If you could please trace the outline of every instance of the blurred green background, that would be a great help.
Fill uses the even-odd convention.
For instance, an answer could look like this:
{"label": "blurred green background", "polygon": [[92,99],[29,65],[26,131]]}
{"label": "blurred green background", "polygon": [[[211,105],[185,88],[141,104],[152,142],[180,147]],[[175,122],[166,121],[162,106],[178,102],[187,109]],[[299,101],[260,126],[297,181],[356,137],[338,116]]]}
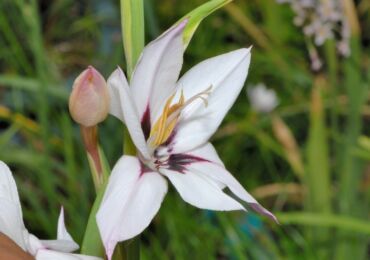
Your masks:
{"label": "blurred green background", "polygon": [[[234,212],[222,213],[203,211],[184,203],[172,187],[157,217],[141,237],[141,254],[143,259],[367,259],[370,253],[369,241],[370,235],[370,138],[370,105],[369,101],[370,69],[370,0],[343,0],[344,13],[351,22],[350,57],[342,57],[337,53],[334,39],[328,40],[321,46],[313,47],[312,41],[293,23],[294,13],[288,4],[279,4],[274,0],[239,0],[227,5],[204,20],[195,34],[186,52],[183,72],[204,59],[239,48],[253,45],[251,67],[245,88],[212,141],[230,172],[267,208],[275,212],[282,225],[277,225],[253,213]],[[29,0],[0,0],[0,159],[8,163],[15,175],[22,200],[25,223],[30,230],[42,238],[53,238],[56,233],[56,223],[60,205],[65,206],[67,227],[77,241],[81,242],[91,206],[95,196],[88,165],[77,125],[71,119],[68,112],[68,98],[74,78],[91,63],[107,78],[118,64],[125,69],[125,64],[120,31],[119,1]],[[153,39],[184,15],[205,2],[198,0],[145,0],[146,43]],[[114,164],[122,153],[123,125],[111,116],[100,127],[100,139],[110,165]],[[258,113],[251,107],[246,88],[261,82],[278,94],[279,106],[271,113]],[[315,49],[324,65],[317,71],[311,69],[310,52]]]}

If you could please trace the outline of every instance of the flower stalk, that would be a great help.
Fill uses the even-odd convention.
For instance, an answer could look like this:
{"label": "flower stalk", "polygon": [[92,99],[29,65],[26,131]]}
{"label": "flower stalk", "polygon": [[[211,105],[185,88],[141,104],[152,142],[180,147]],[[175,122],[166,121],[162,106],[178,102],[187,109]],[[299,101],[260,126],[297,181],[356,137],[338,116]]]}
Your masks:
{"label": "flower stalk", "polygon": [[89,163],[90,169],[92,174],[95,190],[98,192],[102,186],[107,180],[109,176],[109,171],[103,155],[103,153],[98,143],[98,126],[86,127],[81,125],[80,128],[83,141]]}

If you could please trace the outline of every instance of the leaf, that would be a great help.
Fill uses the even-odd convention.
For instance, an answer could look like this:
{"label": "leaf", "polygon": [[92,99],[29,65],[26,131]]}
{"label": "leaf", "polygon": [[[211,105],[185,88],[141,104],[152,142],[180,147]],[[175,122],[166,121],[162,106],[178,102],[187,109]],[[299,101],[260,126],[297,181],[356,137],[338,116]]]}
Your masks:
{"label": "leaf", "polygon": [[281,224],[295,224],[315,226],[322,227],[328,227],[326,228],[332,227],[344,230],[370,235],[370,226],[369,222],[359,219],[351,217],[328,214],[305,213],[297,212],[290,213],[275,213]]}
{"label": "leaf", "polygon": [[192,37],[200,23],[203,19],[212,13],[226,4],[231,2],[233,0],[212,0],[198,7],[181,18],[176,24],[177,24],[186,19],[188,19],[188,22],[185,28],[183,33],[184,49],[187,47]]}
{"label": "leaf", "polygon": [[144,9],[142,0],[120,0],[122,36],[125,54],[127,67],[127,76],[130,78],[136,63],[144,47]]}
{"label": "leaf", "polygon": [[[16,75],[0,74],[0,85],[3,87],[7,87],[15,89],[23,90],[37,93],[39,91],[41,82],[39,80],[32,78],[23,77]],[[46,89],[47,94],[61,99],[63,100],[67,100],[69,94],[63,86],[53,86]]]}
{"label": "leaf", "polygon": [[104,195],[106,184],[102,187],[98,193],[92,208],[90,214],[87,225],[82,244],[81,249],[81,253],[83,254],[95,256],[104,257],[105,253],[102,241],[101,242],[100,233],[97,225],[96,218],[96,214],[99,208]]}

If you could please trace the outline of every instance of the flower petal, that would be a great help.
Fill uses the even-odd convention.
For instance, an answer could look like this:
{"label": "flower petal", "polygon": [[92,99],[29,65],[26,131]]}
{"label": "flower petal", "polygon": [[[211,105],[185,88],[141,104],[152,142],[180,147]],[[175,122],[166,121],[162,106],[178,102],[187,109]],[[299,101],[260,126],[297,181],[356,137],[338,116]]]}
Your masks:
{"label": "flower petal", "polygon": [[127,80],[123,72],[119,73],[120,68],[117,68],[111,75],[108,79],[107,83],[110,97],[110,114],[118,118],[119,119],[124,123],[123,110],[121,97],[123,94],[123,88],[125,87],[129,87]]}
{"label": "flower petal", "polygon": [[199,157],[209,161],[196,162],[188,166],[189,171],[197,172],[205,177],[222,183],[228,187],[232,193],[242,200],[248,203],[250,207],[259,213],[264,215],[268,217],[276,222],[278,222],[274,215],[259,204],[242,186],[225,168],[223,164],[219,158],[216,151],[211,143],[207,143],[207,144],[189,153],[190,155]]}
{"label": "flower petal", "polygon": [[101,236],[109,259],[112,255],[117,242],[129,239],[141,233],[149,224],[159,209],[167,190],[167,184],[164,178],[155,172],[148,171],[142,166],[137,158],[132,156],[122,156],[113,169],[102,203],[96,217]]}
{"label": "flower petal", "polygon": [[103,260],[102,258],[91,256],[82,255],[78,254],[73,254],[58,252],[50,250],[42,249],[40,250],[38,250],[38,251],[35,258],[36,258],[36,260],[81,260]]}
{"label": "flower petal", "polygon": [[[130,89],[126,83],[125,84],[126,79],[123,71],[118,67],[112,74],[108,80],[108,85],[112,92],[111,95],[117,96],[115,102],[111,108],[111,112],[119,118],[125,123],[127,127],[131,137],[136,147],[145,158],[150,158],[149,153],[143,131],[142,132],[141,124],[136,107],[133,101],[132,95]],[[121,113],[119,113],[119,105],[121,109]],[[111,99],[115,99],[112,96]]]}
{"label": "flower petal", "polygon": [[176,130],[176,134],[173,140],[173,148],[175,153],[179,153],[186,152],[206,142],[217,129],[225,115],[234,103],[242,88],[248,72],[250,61],[250,49],[241,49],[206,60],[195,66],[180,79],[177,85],[177,93],[174,100],[178,100],[182,89],[186,100],[211,87],[211,92],[207,99],[207,107],[201,99],[194,101],[183,110]]}
{"label": "flower petal", "polygon": [[0,160],[0,232],[3,233],[19,245],[22,249],[26,250],[26,245],[24,235],[27,232],[24,225],[22,217],[22,212],[18,193],[16,184],[11,172],[7,165]]}
{"label": "flower petal", "polygon": [[187,21],[187,20],[171,28],[145,47],[134,71],[131,82],[132,93],[141,119],[149,105],[151,115],[152,125],[167,98],[173,93],[183,62],[183,55],[184,49],[182,37],[182,33]]}
{"label": "flower petal", "polygon": [[80,248],[79,247],[77,243],[76,243],[66,229],[64,221],[64,210],[62,206],[58,221],[57,240],[41,240],[42,245],[46,248],[49,249],[55,250],[61,252],[67,252],[67,253],[75,251]]}
{"label": "flower petal", "polygon": [[196,207],[203,209],[224,211],[237,210],[244,210],[244,207],[238,202],[223,192],[219,184],[206,176],[197,173],[190,170],[188,170],[184,173],[182,173],[166,169],[160,169],[161,173],[167,177],[175,187],[179,193],[182,198],[188,203]]}

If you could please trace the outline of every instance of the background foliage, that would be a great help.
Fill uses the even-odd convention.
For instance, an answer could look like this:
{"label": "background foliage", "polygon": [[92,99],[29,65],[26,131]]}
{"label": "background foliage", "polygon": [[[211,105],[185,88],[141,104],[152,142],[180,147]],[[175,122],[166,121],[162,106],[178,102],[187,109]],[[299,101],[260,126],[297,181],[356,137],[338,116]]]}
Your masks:
{"label": "background foliage", "polygon": [[[292,23],[293,13],[288,5],[281,5],[272,0],[239,0],[228,5],[204,20],[195,34],[186,52],[184,71],[204,59],[232,50],[253,45],[251,68],[246,85],[252,85],[262,82],[276,91],[280,102],[276,110],[268,114],[261,114],[252,110],[244,90],[213,139],[215,145],[227,167],[236,177],[262,204],[276,213],[282,225],[271,223],[250,212],[217,213],[198,210],[183,202],[172,188],[156,219],[142,236],[142,259],[302,259],[364,259],[369,256],[370,142],[369,136],[370,29],[369,0],[354,1],[354,16],[361,30],[351,38],[351,56],[345,59],[337,55],[333,41],[329,40],[318,51],[325,64],[319,72],[312,72],[310,65],[307,40],[300,29]],[[9,164],[15,174],[21,195],[26,226],[43,238],[54,238],[57,217],[60,205],[66,208],[68,226],[76,241],[81,241],[91,205],[95,195],[77,125],[72,122],[68,112],[67,101],[74,78],[91,63],[107,78],[117,65],[125,65],[121,39],[118,1],[89,1],[57,0],[53,1],[3,0],[0,4],[0,159]],[[153,39],[185,14],[204,2],[199,0],[184,1],[174,0],[145,0],[146,43]],[[122,124],[110,117],[100,128],[100,140],[112,167],[122,152]]]}

